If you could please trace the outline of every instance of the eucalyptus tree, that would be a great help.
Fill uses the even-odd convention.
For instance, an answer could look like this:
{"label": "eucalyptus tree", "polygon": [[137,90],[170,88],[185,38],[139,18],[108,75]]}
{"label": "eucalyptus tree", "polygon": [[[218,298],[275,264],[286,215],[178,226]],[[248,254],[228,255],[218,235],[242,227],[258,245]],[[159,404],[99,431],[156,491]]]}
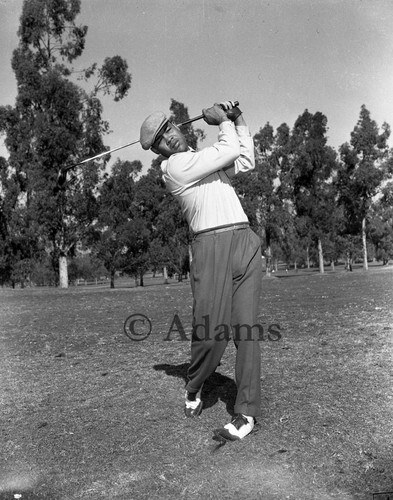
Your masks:
{"label": "eucalyptus tree", "polygon": [[[81,0],[24,0],[18,33],[19,45],[13,52],[12,65],[17,80],[17,98],[14,106],[4,106],[0,108],[0,130],[5,136],[5,142],[9,155],[8,162],[18,190],[15,207],[25,207],[25,224],[37,226],[37,236],[51,253],[60,271],[60,286],[68,287],[67,266],[67,257],[71,255],[96,213],[94,190],[99,178],[99,163],[93,162],[79,172],[78,180],[55,192],[58,171],[62,167],[105,150],[103,138],[109,131],[109,123],[103,119],[103,108],[98,95],[111,94],[116,102],[126,96],[131,84],[131,80],[126,61],[119,56],[107,57],[100,68],[95,62],[85,70],[75,69],[73,63],[83,52],[88,29],[86,25],[77,25],[76,19],[80,11]],[[77,78],[85,79],[83,85]]]}
{"label": "eucalyptus tree", "polygon": [[110,287],[115,288],[115,273],[129,267],[130,249],[135,249],[135,238],[133,232],[136,217],[138,217],[138,212],[135,205],[136,179],[142,168],[141,161],[125,161],[117,160],[111,170],[111,174],[105,174],[104,179],[97,191],[96,201],[97,207],[95,218],[90,227],[86,240],[94,255],[100,259],[110,274]]}
{"label": "eucalyptus tree", "polygon": [[367,233],[370,240],[374,245],[375,249],[376,258],[382,261],[383,265],[386,265],[390,259],[393,259],[393,182],[388,182],[381,190],[381,196],[374,200],[370,208],[370,212],[369,225]]}
{"label": "eucalyptus tree", "polygon": [[290,246],[289,228],[292,223],[291,216],[291,204],[288,197],[288,173],[290,169],[290,163],[288,146],[289,142],[289,127],[284,123],[275,131],[269,122],[253,136],[255,151],[255,169],[244,174],[240,173],[232,181],[253,229],[260,236],[266,261],[266,272],[269,276],[272,270],[273,250],[287,245],[285,255],[289,259],[288,250]]}
{"label": "eucalyptus tree", "polygon": [[350,143],[343,144],[339,149],[341,163],[337,179],[337,187],[339,194],[339,202],[343,206],[346,219],[346,233],[353,236],[361,234],[363,251],[363,269],[368,270],[367,251],[367,221],[372,201],[381,189],[382,181],[386,178],[390,164],[388,141],[390,134],[390,128],[387,123],[383,123],[381,132],[375,120],[371,120],[371,116],[365,105],[362,105],[358,121],[351,134]]}
{"label": "eucalyptus tree", "polygon": [[327,117],[320,112],[311,113],[306,110],[299,116],[294,125],[291,135],[292,160],[291,181],[293,185],[293,198],[297,218],[302,218],[302,225],[308,227],[309,235],[312,241],[316,242],[318,250],[319,271],[323,273],[324,269],[323,241],[335,232],[335,223],[336,219],[334,214],[336,202],[333,181],[337,166],[335,150],[327,145]]}
{"label": "eucalyptus tree", "polygon": [[18,204],[19,191],[18,181],[9,164],[5,158],[0,158],[0,285],[10,284],[14,287],[18,283],[23,287],[30,279],[36,263],[45,259],[46,255],[43,247],[41,243],[36,237],[36,233],[37,227],[25,206]]}

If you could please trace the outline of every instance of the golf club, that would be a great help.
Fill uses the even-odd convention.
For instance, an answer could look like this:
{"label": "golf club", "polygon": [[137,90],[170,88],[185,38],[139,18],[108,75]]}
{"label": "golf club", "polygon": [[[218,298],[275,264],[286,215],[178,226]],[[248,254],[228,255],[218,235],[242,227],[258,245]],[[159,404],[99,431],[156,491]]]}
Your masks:
{"label": "golf club", "polygon": [[[57,188],[63,187],[66,181],[66,175],[68,171],[76,167],[110,154],[114,152],[136,144],[140,142],[139,140],[135,140],[122,146],[100,153],[94,156],[73,164],[66,166],[62,167],[59,171],[57,178]],[[203,119],[204,115],[201,114],[176,125],[178,128],[191,123],[198,120]],[[233,101],[234,107],[239,105],[239,101]]]}

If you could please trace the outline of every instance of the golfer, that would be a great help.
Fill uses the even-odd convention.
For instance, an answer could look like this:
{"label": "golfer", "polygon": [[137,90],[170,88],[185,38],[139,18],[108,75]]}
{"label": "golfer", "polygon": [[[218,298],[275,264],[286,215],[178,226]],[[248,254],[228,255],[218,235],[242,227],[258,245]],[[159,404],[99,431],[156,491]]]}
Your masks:
{"label": "golfer", "polygon": [[141,127],[140,140],[142,147],[166,158],[161,165],[164,180],[169,191],[178,199],[193,234],[192,248],[191,283],[193,294],[193,328],[191,344],[191,357],[185,399],[185,416],[190,417],[200,416],[202,408],[201,392],[204,382],[216,370],[231,335],[237,348],[235,372],[237,394],[232,421],[221,428],[214,431],[215,435],[230,440],[238,440],[257,430],[255,418],[260,415],[261,398],[260,393],[260,351],[257,328],[251,328],[257,324],[257,312],[260,295],[261,275],[260,238],[250,229],[248,219],[229,179],[238,173],[252,170],[255,166],[253,141],[241,111],[230,100],[203,110],[204,119],[207,124],[218,127],[218,141],[212,146],[196,151],[189,147],[183,134],[162,112],[155,112],[144,121]]}

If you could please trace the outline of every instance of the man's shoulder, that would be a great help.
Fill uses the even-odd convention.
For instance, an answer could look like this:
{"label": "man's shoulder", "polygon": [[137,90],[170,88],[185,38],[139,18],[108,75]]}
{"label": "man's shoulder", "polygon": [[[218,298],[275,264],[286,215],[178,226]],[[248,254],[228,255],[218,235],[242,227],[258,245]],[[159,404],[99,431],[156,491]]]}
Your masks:
{"label": "man's shoulder", "polygon": [[191,157],[197,152],[191,148],[187,151],[183,152],[175,153],[161,163],[162,166],[164,162],[166,167],[169,167],[177,165],[181,165],[188,161],[190,157]]}

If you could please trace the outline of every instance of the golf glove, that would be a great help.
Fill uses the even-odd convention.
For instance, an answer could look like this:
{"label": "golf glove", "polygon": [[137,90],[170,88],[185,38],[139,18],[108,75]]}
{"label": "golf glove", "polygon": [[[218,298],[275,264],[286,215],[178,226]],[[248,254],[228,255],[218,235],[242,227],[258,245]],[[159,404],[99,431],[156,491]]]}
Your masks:
{"label": "golf glove", "polygon": [[225,111],[228,118],[233,122],[242,114],[242,111],[236,106],[235,105],[233,101],[225,101],[220,103],[220,105],[224,111]]}
{"label": "golf glove", "polygon": [[203,117],[204,121],[210,125],[218,125],[224,121],[226,121],[231,118],[227,117],[227,116],[226,112],[222,106],[218,104],[216,104],[211,107],[206,109],[201,110],[204,116]]}

